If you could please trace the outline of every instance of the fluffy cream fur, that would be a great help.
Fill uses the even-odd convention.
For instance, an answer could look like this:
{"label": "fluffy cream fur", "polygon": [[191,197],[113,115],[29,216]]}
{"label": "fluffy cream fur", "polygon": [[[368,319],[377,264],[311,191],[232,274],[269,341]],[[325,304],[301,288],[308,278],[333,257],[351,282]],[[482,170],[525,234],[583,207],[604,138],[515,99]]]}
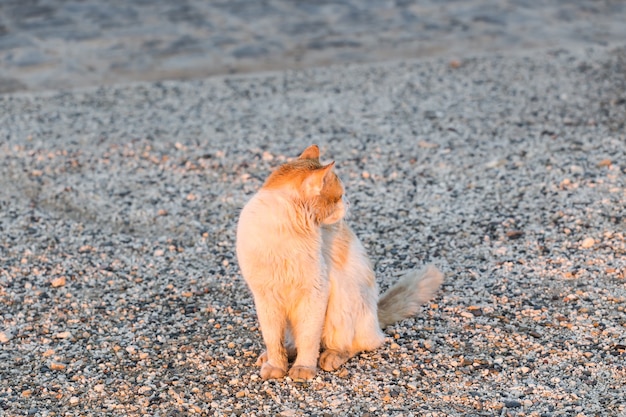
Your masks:
{"label": "fluffy cream fur", "polygon": [[373,269],[362,245],[343,219],[346,211],[343,186],[333,170],[333,164],[320,165],[318,147],[314,145],[305,150],[299,158],[280,167],[270,175],[261,189],[242,209],[237,230],[237,254],[242,274],[253,294],[266,350],[259,358],[262,379],[281,378],[287,373],[288,358],[296,358],[288,374],[294,379],[310,379],[315,375],[318,363],[323,370],[335,370],[360,351],[377,349],[385,338],[380,328],[417,313],[419,306],[432,297],[443,281],[443,275],[432,265],[420,272],[409,272],[379,299]]}

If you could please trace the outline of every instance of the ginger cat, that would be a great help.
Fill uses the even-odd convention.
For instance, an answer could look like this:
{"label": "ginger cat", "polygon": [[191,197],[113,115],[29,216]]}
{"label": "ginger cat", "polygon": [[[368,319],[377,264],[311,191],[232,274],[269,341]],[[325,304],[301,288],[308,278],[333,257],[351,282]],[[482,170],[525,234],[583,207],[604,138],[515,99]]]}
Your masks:
{"label": "ginger cat", "polygon": [[319,148],[313,144],[296,159],[277,168],[242,210],[237,227],[237,256],[242,274],[253,294],[266,350],[258,359],[262,379],[281,378],[287,374],[288,359],[296,359],[288,374],[293,380],[312,379],[316,373],[319,357],[319,366],[326,371],[335,370],[358,352],[376,349],[384,340],[383,327],[416,314],[419,306],[431,298],[443,281],[443,275],[432,265],[419,272],[409,272],[379,298],[372,266],[361,243],[343,219],[347,209],[343,185],[333,170],[334,162],[322,166],[319,160]]}

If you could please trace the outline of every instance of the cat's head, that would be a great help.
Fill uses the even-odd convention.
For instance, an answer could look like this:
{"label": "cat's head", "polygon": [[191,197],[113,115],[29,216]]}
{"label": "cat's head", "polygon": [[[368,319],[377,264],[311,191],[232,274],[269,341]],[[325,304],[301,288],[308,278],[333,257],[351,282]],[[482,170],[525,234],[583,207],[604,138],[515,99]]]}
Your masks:
{"label": "cat's head", "polygon": [[343,185],[333,169],[334,162],[324,165],[319,162],[319,149],[317,145],[311,145],[295,160],[285,163],[274,171],[265,182],[263,189],[282,189],[296,194],[299,200],[306,204],[308,208],[312,209],[316,221],[320,224],[332,224],[342,219],[347,212],[347,204],[344,198],[344,190]]}

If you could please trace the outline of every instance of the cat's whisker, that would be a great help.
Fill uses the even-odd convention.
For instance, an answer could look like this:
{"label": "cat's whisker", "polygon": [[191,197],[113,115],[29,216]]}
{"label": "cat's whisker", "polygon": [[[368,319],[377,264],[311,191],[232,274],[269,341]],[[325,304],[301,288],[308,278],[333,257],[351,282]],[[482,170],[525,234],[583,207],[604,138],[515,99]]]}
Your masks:
{"label": "cat's whisker", "polygon": [[346,219],[350,218],[351,213],[351,209],[350,211],[351,204],[349,200],[346,196],[344,196],[342,197],[344,208],[344,218],[346,218]]}

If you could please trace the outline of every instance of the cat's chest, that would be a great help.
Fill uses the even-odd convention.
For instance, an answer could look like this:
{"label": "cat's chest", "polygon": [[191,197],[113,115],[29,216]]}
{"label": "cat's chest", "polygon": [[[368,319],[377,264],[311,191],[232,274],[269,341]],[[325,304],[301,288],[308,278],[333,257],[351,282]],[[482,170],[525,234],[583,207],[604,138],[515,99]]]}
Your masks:
{"label": "cat's chest", "polygon": [[237,244],[240,255],[279,266],[284,265],[294,269],[297,265],[320,261],[322,239],[319,227],[313,227],[305,221],[300,218],[296,208],[290,206],[285,200],[271,195],[261,194],[254,197],[242,210],[239,221],[237,235]]}

